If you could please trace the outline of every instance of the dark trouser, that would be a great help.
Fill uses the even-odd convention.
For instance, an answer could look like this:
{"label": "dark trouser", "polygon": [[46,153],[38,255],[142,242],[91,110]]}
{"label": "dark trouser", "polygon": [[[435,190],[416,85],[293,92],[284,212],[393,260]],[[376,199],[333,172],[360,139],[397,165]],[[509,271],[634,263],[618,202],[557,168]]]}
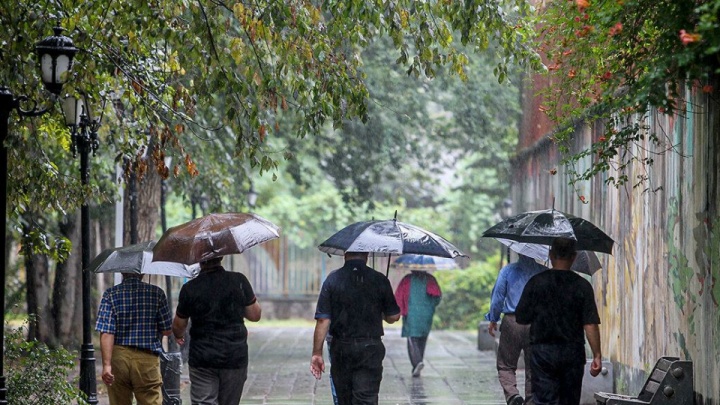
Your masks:
{"label": "dark trouser", "polygon": [[427,341],[427,337],[407,337],[407,347],[410,361],[413,368],[419,363],[423,361],[424,357],[424,353]]}
{"label": "dark trouser", "polygon": [[532,382],[532,373],[530,367],[530,356],[532,351],[529,341],[529,325],[522,325],[517,323],[514,314],[505,314],[500,325],[500,334],[497,352],[497,360],[496,364],[498,373],[499,381],[503,389],[506,402],[512,397],[520,394],[517,385],[516,373],[519,357],[522,350],[524,354],[525,366],[525,403],[529,405],[533,405]]}
{"label": "dark trouser", "polygon": [[[332,378],[332,374],[330,374],[329,380],[330,384],[332,397],[334,405],[339,405],[338,401],[337,394],[334,383]],[[328,359],[331,364],[332,364],[332,360],[331,349],[330,350],[332,339],[330,335],[326,340],[328,349]]]}
{"label": "dark trouser", "polygon": [[385,348],[380,338],[346,339],[333,338],[330,349],[332,361],[330,373],[336,390],[339,405],[374,405],[378,403],[378,397],[383,369],[382,363],[385,355]]}
{"label": "dark trouser", "polygon": [[225,369],[209,368],[189,367],[189,373],[191,384],[191,399],[192,405],[235,405],[239,404],[244,385],[247,379],[247,366],[236,369]]}
{"label": "dark trouser", "polygon": [[584,371],[586,362],[584,345],[577,343],[571,344],[536,344],[532,345],[531,366],[533,371],[532,378],[535,405],[578,405],[580,401]]}

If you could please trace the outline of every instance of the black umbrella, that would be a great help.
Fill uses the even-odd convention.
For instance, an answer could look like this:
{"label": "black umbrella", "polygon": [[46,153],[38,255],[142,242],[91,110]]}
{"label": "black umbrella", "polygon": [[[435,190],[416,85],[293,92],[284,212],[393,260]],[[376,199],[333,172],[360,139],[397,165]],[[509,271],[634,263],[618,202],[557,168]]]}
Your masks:
{"label": "black umbrella", "polygon": [[453,258],[460,256],[466,256],[459,249],[442,237],[416,226],[393,219],[391,220],[378,220],[357,222],[340,230],[318,246],[320,251],[333,255],[343,255],[347,252],[366,252],[381,256],[401,255],[408,253]]}
{"label": "black umbrella", "polygon": [[505,239],[525,243],[545,245],[551,245],[555,238],[562,237],[576,240],[576,249],[606,253],[611,254],[614,241],[606,234],[591,222],[581,218],[552,209],[547,210],[531,211],[510,217],[487,229],[481,236]]}

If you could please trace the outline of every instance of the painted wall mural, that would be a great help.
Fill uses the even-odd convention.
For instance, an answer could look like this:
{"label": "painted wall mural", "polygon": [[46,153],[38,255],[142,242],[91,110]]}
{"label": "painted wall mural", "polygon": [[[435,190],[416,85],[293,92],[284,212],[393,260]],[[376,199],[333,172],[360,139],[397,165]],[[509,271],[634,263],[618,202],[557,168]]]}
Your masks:
{"label": "painted wall mural", "polygon": [[[607,173],[580,185],[570,186],[556,146],[549,140],[550,133],[539,134],[528,119],[522,122],[520,148],[513,162],[514,180],[511,191],[518,211],[549,208],[553,202],[556,209],[587,218],[599,226],[616,241],[612,255],[600,255],[604,266],[592,279],[601,316],[602,347],[604,356],[614,362],[617,393],[637,395],[658,357],[669,355],[693,361],[697,404],[720,404],[720,113],[717,103],[705,94],[696,94],[687,89],[687,113],[681,116],[669,116],[656,112],[643,121],[655,132],[664,136],[666,153],[656,155],[652,167],[632,166],[632,177],[647,175],[648,179],[642,188],[617,188],[604,184],[604,179],[617,173]],[[594,123],[577,130],[574,142],[577,151],[599,137],[604,124]],[[646,142],[634,147],[628,152],[640,155],[660,153],[660,148]],[[532,117],[538,112],[527,111]],[[526,108],[532,108],[533,103],[527,103]]]}

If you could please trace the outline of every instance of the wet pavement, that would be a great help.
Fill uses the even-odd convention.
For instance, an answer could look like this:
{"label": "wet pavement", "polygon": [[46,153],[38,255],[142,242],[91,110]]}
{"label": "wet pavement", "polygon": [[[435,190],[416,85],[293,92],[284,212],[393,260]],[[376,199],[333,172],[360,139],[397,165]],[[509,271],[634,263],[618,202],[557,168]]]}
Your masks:
{"label": "wet pavement", "polygon": [[[432,331],[428,340],[425,356],[425,366],[420,377],[412,377],[406,346],[406,340],[400,336],[400,327],[387,327],[384,341],[387,353],[384,362],[384,372],[379,399],[379,405],[457,405],[462,404],[471,405],[490,404],[505,405],[502,390],[497,380],[494,351],[477,351],[477,332],[465,331]],[[250,365],[241,404],[310,405],[332,405],[328,376],[329,368],[320,381],[315,380],[309,370],[313,331],[312,327],[274,327],[252,326],[249,333]],[[181,378],[181,396],[183,404],[190,405],[188,369],[184,366]],[[99,380],[98,389],[99,405],[108,405],[104,384]],[[521,392],[524,372],[518,369],[518,378]]]}

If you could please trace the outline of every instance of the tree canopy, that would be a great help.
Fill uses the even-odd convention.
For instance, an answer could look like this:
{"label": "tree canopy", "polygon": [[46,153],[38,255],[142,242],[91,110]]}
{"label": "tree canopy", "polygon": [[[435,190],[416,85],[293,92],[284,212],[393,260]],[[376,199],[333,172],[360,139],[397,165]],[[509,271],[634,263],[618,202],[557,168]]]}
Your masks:
{"label": "tree canopy", "polygon": [[[272,171],[290,151],[277,151],[268,141],[274,137],[301,139],[310,134],[321,142],[327,124],[336,129],[346,128],[361,136],[379,136],[368,122],[371,98],[361,53],[382,38],[397,52],[383,63],[394,64],[410,76],[434,78],[440,72],[468,78],[468,52],[492,50],[497,55],[493,68],[495,78],[504,82],[513,63],[538,64],[534,52],[524,44],[532,29],[522,17],[530,8],[524,1],[310,1],[196,2],[118,0],[74,2],[19,2],[0,5],[0,23],[7,28],[2,34],[0,82],[35,101],[48,100],[39,83],[33,45],[59,23],[81,51],[63,92],[88,95],[95,110],[106,100],[100,154],[112,153],[116,160],[129,159],[135,163],[137,174],[156,167],[163,176],[201,176],[197,161],[208,148],[195,139],[221,144],[220,152],[238,163],[236,183],[243,183],[244,170]],[[39,213],[71,210],[85,199],[113,200],[113,191],[102,186],[99,180],[116,180],[94,171],[90,190],[81,190],[72,170],[78,166],[67,157],[70,136],[57,113],[34,120],[13,118],[8,141],[10,166],[9,203],[13,215],[31,210]],[[165,157],[174,157],[169,169],[165,167]],[[388,145],[390,152],[403,144]],[[367,183],[357,182],[358,191]],[[206,174],[218,178],[211,170]]]}
{"label": "tree canopy", "polygon": [[[31,101],[54,106],[50,114],[31,119],[11,114],[11,132],[5,142],[9,152],[8,199],[10,229],[26,250],[26,279],[46,282],[41,287],[27,287],[28,312],[57,315],[53,325],[38,325],[36,335],[45,340],[67,336],[67,312],[79,307],[63,297],[79,297],[79,289],[60,290],[78,283],[81,265],[77,261],[76,207],[87,201],[96,211],[98,248],[110,242],[105,203],[118,200],[117,184],[123,181],[115,166],[141,177],[159,173],[177,194],[206,210],[241,210],[251,178],[262,191],[264,204],[257,210],[282,223],[286,231],[307,242],[354,220],[388,218],[398,208],[400,219],[426,226],[454,240],[472,255],[479,251],[479,232],[491,222],[495,202],[506,194],[506,158],[512,149],[517,109],[516,87],[500,90],[498,83],[514,79],[517,65],[538,67],[538,58],[525,43],[531,36],[531,25],[521,17],[531,9],[523,0],[419,1],[199,1],[137,0],[37,2],[0,3],[0,23],[6,28],[0,36],[0,84]],[[94,116],[102,116],[98,154],[92,159],[89,186],[80,185],[77,159],[71,158],[71,136],[56,105],[40,85],[34,45],[59,24],[80,50],[62,93],[87,96]],[[38,254],[48,252],[68,262],[56,266],[54,285],[50,289],[50,262]],[[278,187],[267,183],[275,178],[295,180]],[[140,221],[152,229],[154,217]]]}

